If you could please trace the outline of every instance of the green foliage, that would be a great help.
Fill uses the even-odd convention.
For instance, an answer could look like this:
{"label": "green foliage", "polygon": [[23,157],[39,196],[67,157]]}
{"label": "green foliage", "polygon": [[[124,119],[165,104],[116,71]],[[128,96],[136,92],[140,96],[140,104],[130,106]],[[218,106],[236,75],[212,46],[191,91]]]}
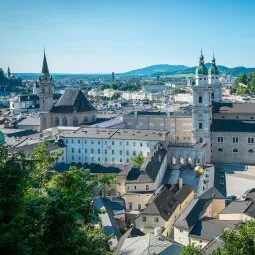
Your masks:
{"label": "green foliage", "polygon": [[182,94],[186,93],[186,90],[179,88],[174,88],[172,91],[173,94]]}
{"label": "green foliage", "polygon": [[249,73],[247,74],[243,74],[237,77],[236,81],[235,82],[234,87],[236,91],[237,94],[242,95],[253,95],[255,92],[255,73]]}
{"label": "green foliage", "polygon": [[133,156],[131,159],[131,161],[134,165],[135,166],[140,169],[140,168],[142,165],[145,159],[145,157],[143,155],[139,154],[140,155]]}
{"label": "green foliage", "polygon": [[181,255],[200,255],[201,253],[201,247],[199,246],[195,246],[194,244],[190,244],[192,245],[184,246],[180,254]]}
{"label": "green foliage", "polygon": [[[111,254],[108,250],[108,246],[107,242],[109,237],[105,236],[102,229],[96,229],[91,223],[91,218],[97,216],[97,211],[93,209],[92,202],[92,192],[95,185],[102,185],[101,181],[91,176],[88,170],[72,167],[67,171],[60,173],[54,171],[53,168],[54,163],[59,154],[51,154],[47,149],[47,145],[43,143],[34,150],[31,155],[24,155],[20,154],[8,155],[8,148],[0,145],[0,246],[1,254],[36,254],[40,255],[45,254],[62,254],[66,255],[77,254]],[[104,182],[109,183],[109,178]]]}
{"label": "green foliage", "polygon": [[123,91],[137,91],[141,89],[141,88],[140,84],[129,82],[131,83],[114,82],[116,83],[107,84],[103,84],[99,85],[98,89],[100,90],[109,89],[113,89]]}

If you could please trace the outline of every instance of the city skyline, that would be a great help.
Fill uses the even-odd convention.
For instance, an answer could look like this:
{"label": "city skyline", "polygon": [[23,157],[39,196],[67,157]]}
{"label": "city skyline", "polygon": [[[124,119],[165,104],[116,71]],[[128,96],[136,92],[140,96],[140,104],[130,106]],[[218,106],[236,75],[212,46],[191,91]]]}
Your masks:
{"label": "city skyline", "polygon": [[238,66],[253,67],[255,55],[251,50],[255,42],[255,34],[251,32],[254,21],[253,12],[255,5],[254,1],[245,1],[246,5],[241,5],[241,1],[215,1],[211,4],[204,1],[161,1],[157,3],[153,1],[145,1],[122,3],[113,0],[101,3],[99,1],[87,2],[76,0],[72,2],[62,1],[60,6],[58,1],[33,2],[29,0],[21,2],[13,0],[9,1],[4,0],[0,12],[0,27],[5,37],[0,52],[0,66],[6,71],[9,65],[12,72],[31,72],[40,73],[44,46],[45,44],[49,68],[52,73],[109,73],[113,71],[117,73],[124,72],[156,64],[183,64],[189,66],[197,65],[201,47],[205,57],[205,62],[210,62],[214,51],[218,64],[230,67]]}

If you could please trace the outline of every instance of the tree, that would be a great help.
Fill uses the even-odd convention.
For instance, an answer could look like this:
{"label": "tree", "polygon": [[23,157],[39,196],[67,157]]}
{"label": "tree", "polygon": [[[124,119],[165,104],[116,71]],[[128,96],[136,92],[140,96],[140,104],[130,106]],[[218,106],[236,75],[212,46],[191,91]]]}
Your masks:
{"label": "tree", "polygon": [[0,202],[0,249],[3,254],[36,254],[40,255],[45,254],[61,254],[65,255],[78,254],[110,254],[107,244],[109,237],[104,234],[102,230],[94,227],[91,223],[92,218],[97,216],[98,212],[94,209],[92,204],[93,190],[95,184],[99,185],[100,181],[91,176],[88,170],[72,167],[68,170],[62,173],[57,172],[53,170],[54,163],[59,154],[52,154],[48,152],[46,143],[41,143],[34,151],[31,155],[9,155],[6,147],[0,147],[1,156],[0,171],[0,193],[1,197]]}
{"label": "tree", "polygon": [[180,254],[181,255],[200,255],[201,253],[201,247],[199,246],[195,246],[194,244],[190,244],[192,245],[184,246]]}
{"label": "tree", "polygon": [[140,155],[133,156],[131,159],[131,161],[134,165],[135,166],[140,169],[140,168],[142,165],[145,159],[145,157],[143,155],[139,154]]}

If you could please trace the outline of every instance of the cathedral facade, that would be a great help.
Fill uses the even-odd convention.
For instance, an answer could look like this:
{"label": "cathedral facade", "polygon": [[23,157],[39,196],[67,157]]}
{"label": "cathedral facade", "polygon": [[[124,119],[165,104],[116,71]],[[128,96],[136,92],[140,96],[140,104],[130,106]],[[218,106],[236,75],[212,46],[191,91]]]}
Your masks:
{"label": "cathedral facade", "polygon": [[45,51],[44,54],[42,70],[38,83],[39,90],[40,112],[40,129],[42,130],[53,127],[58,126],[76,126],[93,122],[96,120],[97,111],[84,95],[81,90],[77,89],[67,89],[57,102],[53,105],[53,94],[54,88],[52,76],[50,74],[48,66]]}

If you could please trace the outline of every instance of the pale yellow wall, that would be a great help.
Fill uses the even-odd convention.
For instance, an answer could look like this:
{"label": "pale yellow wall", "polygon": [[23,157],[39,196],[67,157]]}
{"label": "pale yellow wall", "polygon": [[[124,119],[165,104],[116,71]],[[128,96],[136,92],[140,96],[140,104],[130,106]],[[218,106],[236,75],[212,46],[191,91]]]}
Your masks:
{"label": "pale yellow wall", "polygon": [[126,210],[129,211],[129,203],[132,203],[132,210],[138,211],[138,204],[141,204],[141,209],[144,209],[146,204],[147,204],[150,198],[152,197],[153,193],[140,194],[138,193],[125,193],[122,198],[125,200]]}

